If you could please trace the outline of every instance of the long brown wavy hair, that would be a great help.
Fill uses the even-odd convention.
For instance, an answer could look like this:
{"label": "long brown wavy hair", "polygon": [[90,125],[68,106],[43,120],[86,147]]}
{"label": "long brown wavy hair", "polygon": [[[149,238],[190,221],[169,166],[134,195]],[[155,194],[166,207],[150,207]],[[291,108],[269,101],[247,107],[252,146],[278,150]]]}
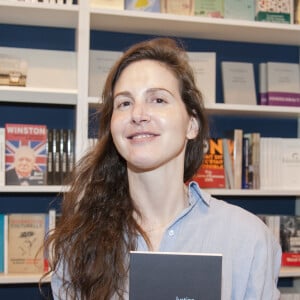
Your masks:
{"label": "long brown wavy hair", "polygon": [[85,155],[76,165],[68,192],[63,195],[61,220],[53,233],[48,237],[45,245],[52,257],[50,263],[51,271],[55,271],[60,263],[64,266],[67,276],[62,279],[62,295],[68,295],[67,299],[108,300],[114,295],[122,299],[126,288],[128,269],[128,251],[136,249],[136,238],[138,233],[142,234],[147,241],[149,241],[146,234],[138,225],[133,217],[133,212],[138,210],[134,207],[129,191],[126,162],[117,151],[113,142],[110,129],[110,125],[113,108],[113,95],[115,85],[123,70],[133,62],[148,59],[158,61],[165,65],[178,79],[181,96],[189,115],[193,116],[197,119],[200,129],[196,138],[187,142],[185,157],[183,182],[189,180],[198,169],[202,161],[204,144],[208,134],[207,122],[200,92],[196,86],[193,73],[188,61],[186,52],[180,42],[170,38],[155,38],[134,45],[125,52],[112,68],[109,74],[103,91],[98,140],[96,146]]}

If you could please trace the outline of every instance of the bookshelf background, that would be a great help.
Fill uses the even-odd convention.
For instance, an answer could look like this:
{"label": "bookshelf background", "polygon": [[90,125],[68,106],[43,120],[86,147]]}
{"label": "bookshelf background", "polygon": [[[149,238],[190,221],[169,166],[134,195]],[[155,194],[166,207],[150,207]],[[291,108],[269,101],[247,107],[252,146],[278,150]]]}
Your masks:
{"label": "bookshelf background", "polygon": [[[258,88],[258,62],[271,61],[299,63],[300,25],[293,25],[251,22],[247,21],[214,19],[129,11],[112,11],[88,7],[88,0],[66,8],[49,4],[41,6],[33,3],[0,2],[0,47],[32,48],[75,52],[77,56],[77,89],[73,91],[26,88],[20,91],[15,88],[0,87],[0,127],[9,122],[25,122],[45,124],[50,128],[63,128],[76,129],[76,150],[78,159],[82,153],[88,130],[88,112],[99,100],[88,95],[88,50],[107,50],[122,51],[133,43],[158,35],[169,35],[181,37],[189,51],[213,51],[217,53],[216,104],[207,105],[211,123],[212,135],[222,135],[222,131],[239,127],[247,131],[258,130],[264,136],[298,137],[299,133],[300,108],[271,107],[228,105],[223,104],[220,62],[224,60],[252,62],[255,68],[256,87]],[[211,190],[212,194],[245,208],[255,213],[290,214],[300,213],[300,189],[295,191],[219,190]],[[25,187],[0,187],[0,211],[4,213],[17,212],[47,212],[50,207],[59,210],[60,198],[56,196],[63,188],[59,186]],[[38,278],[30,276],[0,276],[0,299],[41,299],[37,287]],[[300,268],[283,268],[279,284],[287,287],[300,278]]]}

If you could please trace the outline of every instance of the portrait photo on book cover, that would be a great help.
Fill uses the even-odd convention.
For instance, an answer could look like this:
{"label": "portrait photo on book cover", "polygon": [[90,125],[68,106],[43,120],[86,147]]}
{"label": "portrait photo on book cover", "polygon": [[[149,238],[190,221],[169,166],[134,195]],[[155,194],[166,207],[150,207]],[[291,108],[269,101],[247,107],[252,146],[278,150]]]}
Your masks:
{"label": "portrait photo on book cover", "polygon": [[16,147],[16,143],[7,142],[6,145],[6,159],[7,157],[6,166],[5,179],[6,185],[42,185],[46,183],[44,161],[46,157],[44,153],[42,153],[46,151],[46,146],[40,143],[36,143],[36,145],[21,145],[21,142],[19,147]]}

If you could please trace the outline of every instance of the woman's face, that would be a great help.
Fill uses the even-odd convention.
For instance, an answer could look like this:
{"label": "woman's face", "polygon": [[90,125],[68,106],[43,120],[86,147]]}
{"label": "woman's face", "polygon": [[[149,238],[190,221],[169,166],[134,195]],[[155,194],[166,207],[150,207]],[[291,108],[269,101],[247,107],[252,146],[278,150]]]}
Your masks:
{"label": "woman's face", "polygon": [[179,88],[179,83],[177,79],[167,67],[161,63],[151,60],[142,60],[131,64],[124,69],[116,83],[114,91],[114,105],[111,123],[111,131],[114,143],[119,152],[127,162],[128,167],[136,171],[140,171],[153,170],[171,161],[181,159],[183,164],[186,141],[195,137],[198,131],[197,123],[195,119],[188,115],[184,104],[181,98]]}

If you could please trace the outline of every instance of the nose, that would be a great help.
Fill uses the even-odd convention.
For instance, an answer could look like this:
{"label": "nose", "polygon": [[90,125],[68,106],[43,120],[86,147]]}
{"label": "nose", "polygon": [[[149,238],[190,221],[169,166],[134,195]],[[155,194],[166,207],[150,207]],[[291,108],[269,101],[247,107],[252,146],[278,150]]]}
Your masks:
{"label": "nose", "polygon": [[135,103],[132,110],[132,123],[137,124],[148,122],[150,121],[150,114],[147,108],[145,103]]}

